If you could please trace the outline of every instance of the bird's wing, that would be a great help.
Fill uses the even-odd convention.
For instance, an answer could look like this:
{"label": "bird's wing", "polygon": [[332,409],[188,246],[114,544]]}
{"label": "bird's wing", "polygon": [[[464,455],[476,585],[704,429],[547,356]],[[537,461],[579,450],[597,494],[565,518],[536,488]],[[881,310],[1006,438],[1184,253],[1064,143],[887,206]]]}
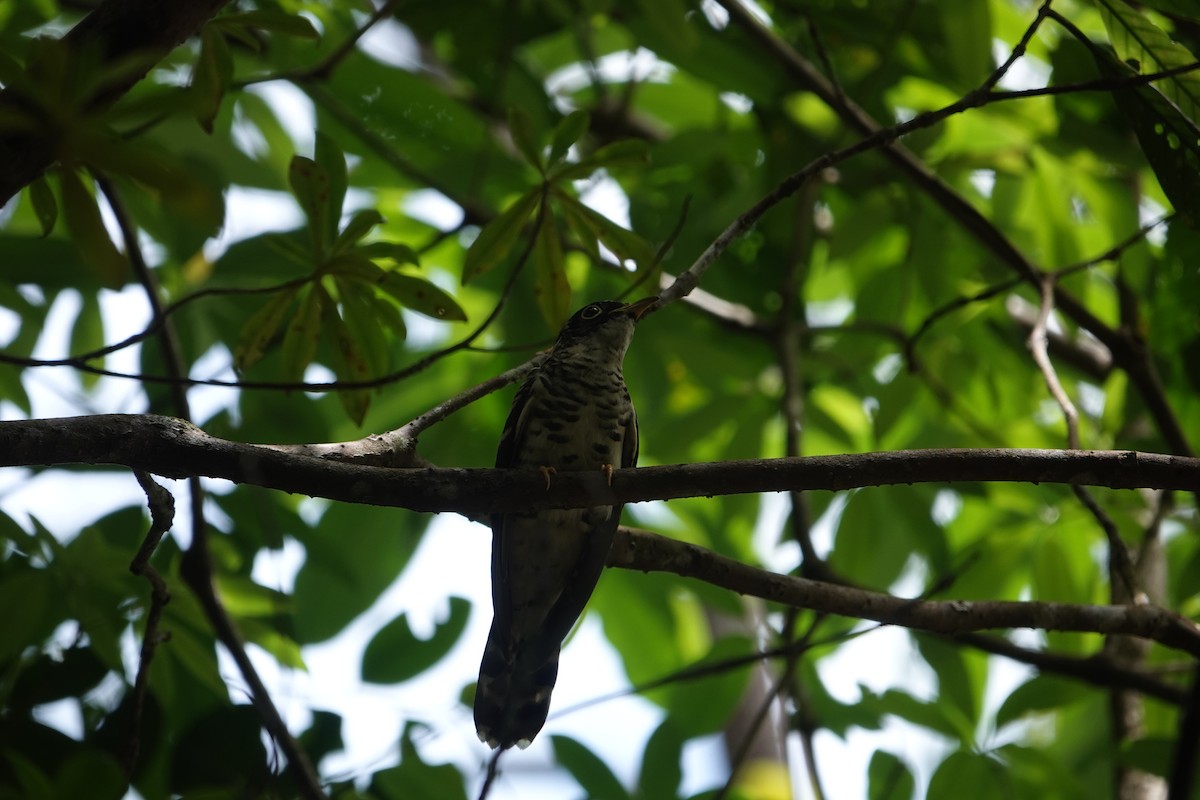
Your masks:
{"label": "bird's wing", "polygon": [[[548,614],[543,628],[544,634],[540,647],[532,649],[540,656],[543,650],[549,651],[552,645],[555,649],[563,641],[582,613],[606,564],[616,530],[619,525],[623,505],[614,505],[607,519],[596,524],[589,533],[585,549],[566,582],[562,593]],[[636,415],[632,410],[624,432],[620,467],[625,468],[635,466],[638,455],[638,429]]]}
{"label": "bird's wing", "polygon": [[631,404],[630,418],[625,428],[622,450],[621,468],[629,468],[636,466],[639,453],[639,431],[636,413]]}
{"label": "bird's wing", "polygon": [[[512,522],[512,517],[501,514],[492,514],[491,521],[493,535],[491,559],[493,605],[495,621],[493,631],[508,631],[511,614],[511,586],[507,552],[505,544],[507,540],[505,528]],[[536,369],[517,392],[498,445],[496,468],[512,468],[517,447],[524,437],[528,419],[529,402],[537,374]]]}

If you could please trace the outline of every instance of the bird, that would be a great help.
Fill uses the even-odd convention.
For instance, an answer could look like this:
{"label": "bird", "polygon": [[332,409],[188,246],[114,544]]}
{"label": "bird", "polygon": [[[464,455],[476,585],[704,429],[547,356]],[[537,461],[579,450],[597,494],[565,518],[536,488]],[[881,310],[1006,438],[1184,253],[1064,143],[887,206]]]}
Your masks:
{"label": "bird", "polygon": [[[527,748],[545,724],[556,679],[561,644],[582,613],[604,567],[621,514],[622,505],[601,505],[578,509],[544,509],[493,515],[491,556],[493,621],[483,654],[474,703],[474,718],[479,739],[493,749]],[[565,323],[550,351],[517,392],[498,446],[496,467],[541,471],[548,490],[556,472],[598,470],[611,482],[613,468],[635,467],[638,454],[638,429],[635,411],[624,381],[622,363],[638,322],[660,304],[654,296],[629,304],[613,301],[594,302],[582,308]]]}

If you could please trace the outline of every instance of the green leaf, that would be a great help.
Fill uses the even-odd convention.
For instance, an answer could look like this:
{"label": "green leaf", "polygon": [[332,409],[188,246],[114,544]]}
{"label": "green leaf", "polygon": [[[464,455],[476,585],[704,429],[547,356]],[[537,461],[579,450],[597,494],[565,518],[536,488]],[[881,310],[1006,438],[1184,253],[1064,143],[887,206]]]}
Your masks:
{"label": "green leaf", "polygon": [[[1113,98],[1133,129],[1144,154],[1168,199],[1186,222],[1194,227],[1200,223],[1200,144],[1195,123],[1187,118],[1176,105],[1150,86],[1113,90]],[[1101,74],[1117,78],[1130,76],[1130,69],[1106,53],[1094,53]]]}
{"label": "green leaf", "polygon": [[590,800],[627,800],[630,796],[610,769],[601,759],[579,742],[565,736],[551,736],[557,762],[571,774],[583,789]]}
{"label": "green leaf", "polygon": [[[76,354],[93,351],[102,348],[105,343],[105,337],[103,321],[97,294],[85,293],[81,295],[82,305],[71,329],[71,353]],[[93,387],[98,381],[100,376],[90,372],[82,372],[79,377],[86,387]],[[103,366],[103,359],[97,359],[97,366]]]}
{"label": "green leaf", "polygon": [[[325,295],[322,304],[322,313],[325,328],[333,333],[334,345],[332,367],[339,381],[359,383],[371,380],[374,376],[368,352],[369,344],[359,337],[357,328],[352,328],[339,314],[332,300],[321,287],[320,292]],[[336,391],[338,398],[350,419],[357,425],[361,425],[370,404],[370,390],[365,388],[347,388]]]}
{"label": "green leaf", "polygon": [[[1197,59],[1189,50],[1174,41],[1145,15],[1121,0],[1095,0],[1113,46],[1120,60],[1137,72],[1143,74],[1159,72],[1194,63]],[[1149,86],[1170,100],[1194,126],[1200,121],[1200,76],[1191,72],[1156,81]]]}
{"label": "green leaf", "polygon": [[537,145],[532,123],[527,112],[519,106],[514,106],[509,109],[508,116],[508,122],[509,130],[515,145],[526,161],[540,172],[544,169],[541,158],[540,149]]}
{"label": "green leaf", "polygon": [[67,227],[85,265],[106,287],[115,289],[123,286],[129,275],[128,263],[125,257],[116,247],[102,221],[96,199],[84,186],[78,173],[73,170],[64,168],[60,173],[61,188],[64,216]]}
{"label": "green leaf", "polygon": [[569,148],[581,139],[588,132],[590,125],[590,114],[583,110],[576,110],[565,117],[557,124],[552,134],[548,163],[554,166],[567,155]]}
{"label": "green leaf", "polygon": [[576,162],[563,165],[551,172],[547,178],[556,183],[587,178],[594,172],[601,168],[631,164],[648,164],[648,145],[642,140],[624,139],[605,146]]}
{"label": "green leaf", "polygon": [[1171,765],[1175,756],[1176,742],[1175,738],[1159,737],[1151,737],[1126,743],[1122,750],[1120,759],[1123,764],[1164,778],[1169,777]]}
{"label": "green leaf", "polygon": [[[382,800],[409,800],[413,798],[436,798],[440,800],[468,800],[462,775],[453,764],[431,764],[426,761],[413,741],[414,735],[427,733],[426,726],[409,720],[401,733],[400,746],[401,763],[397,766],[375,772],[370,783],[370,797]],[[342,796],[338,795],[336,800],[342,800]]]}
{"label": "green leaf", "polygon": [[389,355],[388,343],[376,315],[375,290],[373,284],[346,278],[336,278],[335,283],[342,308],[342,318],[366,356],[368,378],[378,377],[386,371]]}
{"label": "green leaf", "polygon": [[372,242],[358,247],[357,251],[371,259],[389,259],[399,264],[411,264],[415,266],[420,266],[419,255],[410,247],[404,244],[388,242]]}
{"label": "green leaf", "polygon": [[992,43],[994,39],[989,3],[948,3],[938,7],[938,13],[943,35],[954,70],[954,84],[965,90],[973,88],[982,82],[993,69]]}
{"label": "green leaf", "polygon": [[537,187],[523,195],[507,209],[482,229],[464,258],[462,283],[465,285],[489,271],[506,258],[542,197],[541,188]]}
{"label": "green leaf", "polygon": [[1035,713],[1049,713],[1061,710],[1068,706],[1087,699],[1090,695],[1090,690],[1079,683],[1050,675],[1037,675],[1013,691],[1005,700],[996,714],[996,728],[1024,719],[1027,715]]}
{"label": "green leaf", "polygon": [[43,237],[48,236],[54,229],[58,215],[58,207],[53,192],[44,176],[39,176],[26,187],[35,213],[41,226]]}
{"label": "green leaf", "polygon": [[300,532],[299,537],[306,550],[306,558],[296,578],[293,595],[295,606],[296,640],[303,645],[324,641],[334,636],[376,601],[380,593],[402,574],[420,540],[429,516],[397,509],[338,503],[331,506],[313,530]]}
{"label": "green leaf", "polygon": [[213,124],[233,75],[233,62],[228,46],[220,32],[209,24],[201,30],[201,47],[197,61],[193,68],[190,89],[193,97],[195,117],[206,133],[213,134]]}
{"label": "green leaf", "polygon": [[539,227],[532,255],[535,269],[534,292],[540,310],[550,329],[557,332],[570,315],[571,305],[571,291],[566,274],[559,231],[548,216]]}
{"label": "green leaf", "polygon": [[911,800],[915,791],[915,780],[909,768],[899,757],[881,750],[874,753],[868,766],[868,800]]}
{"label": "green leaf", "polygon": [[303,380],[305,370],[315,355],[320,337],[322,310],[328,295],[318,285],[308,284],[300,290],[300,302],[285,332],[282,345],[283,370],[283,380],[287,382],[298,382]]}
{"label": "green leaf", "polygon": [[327,209],[325,218],[326,228],[325,234],[327,242],[337,239],[338,227],[347,189],[347,169],[345,157],[338,145],[328,136],[318,130],[315,140],[315,161],[328,178],[328,195],[325,201]]}
{"label": "green leaf", "polygon": [[276,336],[288,310],[292,305],[300,291],[299,286],[273,293],[266,303],[247,320],[241,332],[238,344],[234,351],[234,366],[238,373],[248,369],[261,359],[272,339]]}
{"label": "green leaf", "polygon": [[320,35],[309,19],[299,14],[290,14],[279,11],[262,10],[225,14],[214,19],[210,24],[223,28],[243,27],[280,33],[306,39],[319,39]]}
{"label": "green leaf", "polygon": [[411,629],[406,614],[401,614],[378,631],[368,644],[364,652],[361,670],[362,679],[369,683],[390,684],[401,683],[419,675],[432,667],[446,655],[460,639],[470,615],[471,603],[463,598],[451,597],[448,619],[436,625],[433,634],[427,639],[419,639]]}
{"label": "green leaf", "polygon": [[1006,800],[1014,796],[1008,781],[1004,777],[1004,771],[999,763],[985,755],[961,751],[951,754],[938,768],[930,782],[926,796],[927,800],[958,800],[969,789],[972,800]]}
{"label": "green leaf", "polygon": [[639,795],[644,798],[660,798],[664,799],[677,797],[682,778],[682,762],[683,746],[688,738],[680,728],[668,716],[650,736],[643,755],[638,784]]}
{"label": "green leaf", "polygon": [[313,251],[318,257],[322,257],[325,251],[326,235],[330,225],[331,207],[331,179],[324,167],[311,159],[296,154],[289,164],[288,178],[291,191],[304,211],[308,219]]}
{"label": "green leaf", "polygon": [[335,241],[333,252],[339,252],[355,244],[371,231],[375,227],[381,224],[385,221],[382,215],[375,209],[364,209],[355,213]]}
{"label": "green leaf", "polygon": [[924,727],[968,745],[973,741],[974,732],[968,720],[956,709],[940,703],[922,701],[905,692],[898,690],[888,690],[880,695],[875,695],[864,689],[861,704],[881,713],[890,714]]}
{"label": "green leaf", "polygon": [[553,196],[562,210],[576,221],[577,225],[585,228],[593,235],[619,259],[623,265],[632,261],[639,270],[647,267],[653,262],[654,251],[647,242],[635,233],[624,228],[567,194],[556,189]]}
{"label": "green leaf", "polygon": [[456,300],[440,288],[425,279],[394,271],[387,271],[379,285],[381,289],[401,302],[405,307],[435,319],[446,321],[463,321],[467,319],[466,314]]}

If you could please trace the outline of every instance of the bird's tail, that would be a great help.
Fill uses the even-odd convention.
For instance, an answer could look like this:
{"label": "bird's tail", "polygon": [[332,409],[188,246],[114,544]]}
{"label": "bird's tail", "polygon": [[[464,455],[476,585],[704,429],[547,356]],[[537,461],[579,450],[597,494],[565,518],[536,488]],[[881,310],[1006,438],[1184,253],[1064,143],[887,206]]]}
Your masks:
{"label": "bird's tail", "polygon": [[514,745],[522,749],[528,747],[545,723],[548,714],[551,694],[557,677],[559,653],[557,646],[549,652],[536,653],[534,647],[514,648],[506,646],[505,637],[498,636],[494,626],[484,651],[474,705],[474,716],[479,739],[493,748],[508,749]]}

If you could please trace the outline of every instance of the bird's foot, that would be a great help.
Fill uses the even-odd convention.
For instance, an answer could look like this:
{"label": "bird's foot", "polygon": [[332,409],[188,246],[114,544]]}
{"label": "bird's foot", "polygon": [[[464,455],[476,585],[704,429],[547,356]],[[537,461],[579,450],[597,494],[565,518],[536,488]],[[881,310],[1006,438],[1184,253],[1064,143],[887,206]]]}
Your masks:
{"label": "bird's foot", "polygon": [[611,486],[613,473],[614,469],[612,464],[603,464],[600,469],[605,476],[608,485]]}
{"label": "bird's foot", "polygon": [[547,492],[551,486],[551,476],[556,474],[557,470],[551,466],[540,466],[538,469],[545,479],[546,488]]}

